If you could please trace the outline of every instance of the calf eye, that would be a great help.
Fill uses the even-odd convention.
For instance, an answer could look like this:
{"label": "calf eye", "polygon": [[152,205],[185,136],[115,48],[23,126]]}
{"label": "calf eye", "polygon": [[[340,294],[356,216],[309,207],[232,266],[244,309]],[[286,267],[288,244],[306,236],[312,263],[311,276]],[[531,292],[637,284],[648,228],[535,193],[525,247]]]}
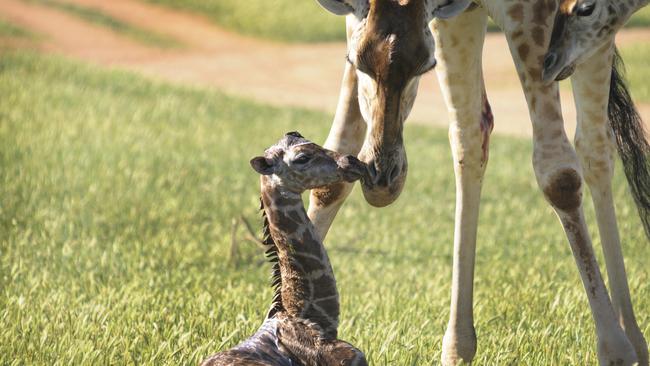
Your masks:
{"label": "calf eye", "polygon": [[311,158],[309,155],[303,153],[301,154],[300,154],[293,159],[292,163],[297,164],[304,164],[308,162]]}
{"label": "calf eye", "polygon": [[585,16],[590,16],[593,12],[595,8],[595,3],[583,3],[579,5],[578,5],[575,10],[577,15],[582,17]]}

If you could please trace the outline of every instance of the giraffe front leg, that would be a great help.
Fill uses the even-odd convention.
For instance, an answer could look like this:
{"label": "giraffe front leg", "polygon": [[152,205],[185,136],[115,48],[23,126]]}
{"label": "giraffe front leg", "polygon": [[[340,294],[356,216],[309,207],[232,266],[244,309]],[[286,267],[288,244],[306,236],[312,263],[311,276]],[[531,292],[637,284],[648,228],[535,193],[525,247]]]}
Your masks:
{"label": "giraffe front leg", "polygon": [[[327,139],[323,147],[345,154],[357,155],[362,147],[366,129],[366,124],[362,117],[359,109],[357,93],[357,80],[354,67],[346,63],[338,104],[333,124]],[[339,183],[311,191],[308,215],[321,239],[324,239],[338,211],[353,188],[353,183]]]}
{"label": "giraffe front leg", "polygon": [[[582,206],[582,171],[575,151],[570,144],[565,132],[561,112],[557,82],[550,85],[544,85],[541,80],[541,67],[546,44],[549,38],[549,23],[554,13],[548,9],[546,14],[536,12],[533,5],[519,3],[513,6],[519,11],[509,11],[502,15],[506,22],[506,37],[525,92],[533,125],[533,137],[534,143],[533,164],[537,182],[545,197],[555,211],[561,222],[567,237],[584,286],[595,323],[598,341],[598,357],[601,365],[632,365],[637,361],[634,349],[619,325],[594,254],[592,244],[584,218]],[[540,23],[545,19],[546,27],[531,27],[531,24]]]}
{"label": "giraffe front leg", "polygon": [[442,365],[454,365],[471,362],[476,352],[477,342],[473,319],[473,284],[477,228],[482,181],[488,158],[489,135],[494,124],[483,84],[481,55],[486,25],[487,14],[483,8],[479,7],[448,21],[436,20],[433,25],[436,42],[436,57],[439,63],[436,69],[449,112],[450,124],[449,134],[453,157],[456,182],[456,206],[450,316],[442,347]]}
{"label": "giraffe front leg", "polygon": [[585,180],[590,189],[595,209],[611,289],[611,297],[615,312],[625,333],[635,349],[640,366],[648,366],[648,345],[636,321],[629,290],[617,224],[614,202],[612,197],[611,182],[614,173],[615,151],[615,143],[607,115],[613,48],[613,44],[608,44],[577,68],[572,78],[572,84],[578,112],[578,121],[575,139],[576,150],[584,172]]}
{"label": "giraffe front leg", "polygon": [[599,363],[603,365],[634,365],[637,360],[635,351],[618,322],[593,251],[592,243],[586,224],[582,207],[582,179],[577,157],[561,128],[551,128],[550,121],[546,120],[548,132],[536,134],[533,163],[539,187],[559,218],[567,237],[588,298],[597,332]]}

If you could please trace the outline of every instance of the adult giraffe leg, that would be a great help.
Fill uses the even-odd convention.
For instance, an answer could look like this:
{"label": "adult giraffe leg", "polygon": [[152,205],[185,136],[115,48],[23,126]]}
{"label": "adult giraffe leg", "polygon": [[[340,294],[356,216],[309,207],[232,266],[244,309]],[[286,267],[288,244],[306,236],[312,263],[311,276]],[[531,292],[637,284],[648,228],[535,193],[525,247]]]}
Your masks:
{"label": "adult giraffe leg", "polygon": [[648,366],[648,346],[636,322],[628,285],[619,235],[611,187],[616,151],[615,142],[607,116],[611,70],[613,55],[613,45],[607,45],[588,60],[578,67],[572,78],[573,91],[578,113],[578,122],[575,140],[576,150],[581,162],[585,179],[591,191],[610,284],[611,296],[614,310],[628,338],[634,347],[639,361],[639,366]]}
{"label": "adult giraffe leg", "polygon": [[473,321],[473,283],[478,216],[482,181],[488,158],[489,135],[493,126],[493,121],[483,82],[481,56],[486,27],[487,13],[482,7],[477,7],[458,16],[450,21],[437,20],[433,23],[436,45],[437,72],[448,109],[450,122],[449,135],[453,156],[456,181],[456,205],[450,317],[443,341],[442,356],[442,365],[456,365],[462,362],[471,362],[476,352],[477,341]]}
{"label": "adult giraffe leg", "polygon": [[505,32],[525,93],[533,126],[533,165],[538,184],[559,218],[567,237],[588,298],[596,328],[598,341],[598,357],[601,365],[633,365],[637,358],[633,348],[619,324],[597,263],[584,217],[582,206],[582,171],[575,151],[572,147],[565,133],[561,112],[557,82],[547,86],[541,83],[541,67],[545,50],[549,37],[550,23],[554,10],[555,2],[550,2],[554,7],[536,8],[537,3],[533,4],[518,2],[514,5],[504,7]]}
{"label": "adult giraffe leg", "polygon": [[[323,145],[325,148],[346,154],[357,155],[361,149],[365,136],[366,124],[361,115],[358,103],[357,80],[356,71],[352,65],[346,63],[343,77],[341,90],[334,120],[327,139]],[[310,202],[308,210],[308,215],[323,241],[338,211],[353,188],[353,183],[339,183],[324,188],[312,190],[310,196]],[[348,34],[351,29],[348,25]]]}

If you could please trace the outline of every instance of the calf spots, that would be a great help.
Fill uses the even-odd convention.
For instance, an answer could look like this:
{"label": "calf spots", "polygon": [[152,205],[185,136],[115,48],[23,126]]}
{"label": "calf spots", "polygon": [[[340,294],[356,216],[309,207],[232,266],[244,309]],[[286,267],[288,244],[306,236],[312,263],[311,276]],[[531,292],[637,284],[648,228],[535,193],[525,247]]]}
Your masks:
{"label": "calf spots", "polygon": [[332,204],[341,198],[345,187],[345,183],[337,183],[326,187],[312,190],[312,194],[316,199],[316,203],[320,206],[328,206]]}

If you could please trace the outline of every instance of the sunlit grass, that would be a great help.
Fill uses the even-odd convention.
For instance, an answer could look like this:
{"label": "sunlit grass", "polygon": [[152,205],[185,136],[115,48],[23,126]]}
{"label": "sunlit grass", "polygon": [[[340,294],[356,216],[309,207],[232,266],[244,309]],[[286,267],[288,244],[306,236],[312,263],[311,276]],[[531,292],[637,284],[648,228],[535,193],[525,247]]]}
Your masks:
{"label": "sunlit grass", "polygon": [[[0,56],[0,344],[0,364],[50,364],[73,365],[136,364],[164,365],[197,364],[204,356],[233,345],[250,335],[261,322],[270,302],[269,267],[256,247],[240,240],[241,260],[236,266],[229,262],[231,221],[242,214],[256,224],[259,180],[247,163],[287,131],[297,130],[316,141],[324,140],[332,116],[305,110],[272,108],[215,92],[158,83],[125,72],[105,71],[64,60],[27,53],[5,53]],[[362,348],[373,365],[436,365],[448,313],[454,207],[454,181],[446,131],[408,125],[405,136],[410,164],[407,186],[397,203],[383,209],[370,208],[356,190],[339,214],[326,243],[336,273],[342,299],[341,337]],[[556,218],[539,193],[532,173],[530,140],[494,137],[482,203],[476,274],[475,316],[479,343],[476,365],[590,365],[596,363],[594,330],[588,304],[571,254]],[[650,251],[622,174],[617,172],[614,188],[632,294],[639,323],[646,336],[650,335]],[[586,204],[591,233],[596,231],[590,202]]]}
{"label": "sunlit grass", "polygon": [[629,27],[650,27],[650,6],[645,6],[645,7],[637,11],[630,19],[626,26]]}
{"label": "sunlit grass", "polygon": [[288,0],[242,0],[145,0],[150,2],[170,6],[175,8],[193,11],[204,15],[224,27],[245,34],[269,39],[293,42],[320,42],[345,40],[345,22],[344,17],[338,17],[331,14],[319,6],[315,0],[298,1]]}
{"label": "sunlit grass", "polygon": [[650,59],[650,43],[646,42],[644,43],[638,42],[640,43],[621,48],[621,54],[624,60],[626,67],[626,78],[629,82],[632,94],[635,99],[644,102],[650,102],[650,68],[648,68],[648,62]]}

